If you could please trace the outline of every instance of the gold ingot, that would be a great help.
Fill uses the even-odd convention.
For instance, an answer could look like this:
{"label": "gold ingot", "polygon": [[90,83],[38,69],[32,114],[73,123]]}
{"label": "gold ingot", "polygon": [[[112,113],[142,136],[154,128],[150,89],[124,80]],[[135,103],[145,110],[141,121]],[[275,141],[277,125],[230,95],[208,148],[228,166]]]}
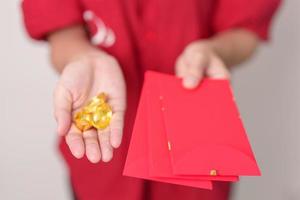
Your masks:
{"label": "gold ingot", "polygon": [[217,176],[217,170],[213,169],[211,170],[210,171],[210,175],[213,176]]}
{"label": "gold ingot", "polygon": [[107,95],[104,93],[103,93],[99,94],[99,95],[92,98],[87,105],[83,108],[84,112],[87,112],[92,113],[96,112],[96,108],[103,104],[105,104],[107,100]]}
{"label": "gold ingot", "polygon": [[112,110],[109,104],[105,103],[103,104],[102,104],[96,108],[96,112],[94,114],[93,112],[92,121],[92,125],[97,129],[103,130],[103,129],[107,128],[110,124],[110,123],[112,116]]}
{"label": "gold ingot", "polygon": [[77,128],[81,130],[82,132],[92,128],[100,129],[100,130],[104,129],[109,126],[112,116],[112,110],[110,106],[106,101],[107,101],[107,95],[104,93],[102,93],[97,96],[93,97],[90,102],[77,113],[75,115],[73,120]]}
{"label": "gold ingot", "polygon": [[96,112],[97,105],[92,105],[94,106],[90,105],[88,105],[82,108],[82,112],[87,113],[91,113],[92,114]]}
{"label": "gold ingot", "polygon": [[107,95],[104,93],[100,93],[100,94],[92,98],[91,101],[86,105],[89,106],[96,106],[100,105],[104,103],[106,103],[107,99]]}
{"label": "gold ingot", "polygon": [[77,113],[76,113],[74,117],[74,121],[76,126],[79,130],[83,132],[84,131],[88,130],[88,129],[92,128],[92,124],[91,122],[92,118],[92,114],[83,112],[82,111]]}

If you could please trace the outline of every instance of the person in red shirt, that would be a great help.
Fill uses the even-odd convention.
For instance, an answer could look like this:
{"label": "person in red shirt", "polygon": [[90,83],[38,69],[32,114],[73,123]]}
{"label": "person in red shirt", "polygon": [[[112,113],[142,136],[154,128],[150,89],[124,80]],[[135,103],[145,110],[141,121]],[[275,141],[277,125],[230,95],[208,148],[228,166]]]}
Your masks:
{"label": "person in red shirt", "polygon": [[[195,88],[204,76],[214,78],[229,78],[229,68],[247,60],[255,51],[262,40],[267,40],[271,20],[279,4],[279,0],[160,0],[23,0],[22,5],[26,27],[31,37],[38,40],[46,40],[50,43],[51,59],[55,70],[61,74],[54,95],[54,104],[55,116],[58,126],[57,131],[61,137],[60,142],[60,149],[68,165],[72,184],[76,199],[83,200],[140,200],[144,199],[155,200],[169,199],[176,200],[182,199],[189,200],[225,200],[229,198],[230,190],[230,184],[219,182],[214,183],[214,190],[210,191],[163,183],[148,181],[122,176],[122,172],[128,147],[143,80],[143,75],[146,70],[154,70],[166,73],[175,74],[182,78],[184,87],[188,89]],[[101,92],[107,92],[114,112],[110,127],[102,131],[92,129],[82,133],[72,125],[72,115],[79,109],[91,98]]]}

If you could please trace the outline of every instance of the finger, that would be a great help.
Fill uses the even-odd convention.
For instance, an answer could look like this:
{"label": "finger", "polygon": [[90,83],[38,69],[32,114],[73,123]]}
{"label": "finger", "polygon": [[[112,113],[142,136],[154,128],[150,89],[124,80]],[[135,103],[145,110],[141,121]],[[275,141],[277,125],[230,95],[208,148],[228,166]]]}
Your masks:
{"label": "finger", "polygon": [[192,55],[185,55],[185,63],[187,63],[187,65],[185,73],[183,76],[183,86],[188,89],[192,89],[196,88],[199,84],[203,77],[205,66],[205,59],[206,59],[202,54],[196,53]]}
{"label": "finger", "polygon": [[70,150],[73,156],[74,155],[78,159],[83,157],[84,155],[85,150],[84,149],[84,142],[82,137],[82,133],[74,126],[76,125],[72,125],[69,132],[67,134],[65,138],[66,142],[69,147]]}
{"label": "finger", "polygon": [[195,73],[189,68],[191,68],[190,64],[186,61],[186,56],[182,55],[184,56],[180,56],[176,63],[175,67],[176,69],[176,75],[181,78],[183,79],[182,82],[184,87],[188,89],[191,89],[197,86],[199,81],[199,77],[198,79],[196,75],[197,74],[193,75]]}
{"label": "finger", "polygon": [[110,136],[109,140],[112,147],[117,148],[120,146],[122,140],[124,123],[124,119],[126,107],[126,99],[125,97],[123,98],[115,98],[110,100],[109,102],[113,109],[113,115],[110,124]]}
{"label": "finger", "polygon": [[85,145],[85,149],[86,155],[89,161],[93,163],[96,163],[100,161],[101,157],[100,146],[99,147],[98,136],[97,132],[95,129],[91,129],[89,130],[88,130],[83,133],[83,137]]}
{"label": "finger", "polygon": [[186,73],[187,75],[188,68],[188,64],[186,63],[184,58],[182,54],[181,57],[180,55],[176,61],[175,66],[175,73],[177,77],[183,78],[185,75]]}
{"label": "finger", "polygon": [[198,67],[189,67],[189,70],[183,78],[183,86],[188,89],[193,89],[197,87],[202,79],[203,75],[203,70],[205,69]]}
{"label": "finger", "polygon": [[110,125],[110,144],[113,146],[111,147],[117,148],[120,146],[122,139],[123,133],[124,121],[124,117],[125,113],[121,111],[117,112],[115,112],[112,117],[112,119]]}
{"label": "finger", "polygon": [[230,79],[230,73],[228,69],[223,62],[219,59],[215,58],[216,59],[212,59],[206,72],[207,76],[213,79]]}
{"label": "finger", "polygon": [[112,159],[113,155],[113,148],[110,143],[110,129],[108,128],[104,130],[98,130],[98,135],[100,146],[102,157],[102,161],[104,162],[108,162]]}
{"label": "finger", "polygon": [[57,129],[58,134],[62,136],[63,135],[67,134],[68,130],[69,131],[71,124],[71,119],[72,101],[72,97],[69,91],[66,88],[59,84],[58,85],[55,89],[54,94],[54,114],[57,121],[58,126]]}
{"label": "finger", "polygon": [[197,87],[200,81],[200,79],[193,76],[188,76],[183,78],[183,82],[181,83],[183,83],[183,87],[187,89],[193,89]]}

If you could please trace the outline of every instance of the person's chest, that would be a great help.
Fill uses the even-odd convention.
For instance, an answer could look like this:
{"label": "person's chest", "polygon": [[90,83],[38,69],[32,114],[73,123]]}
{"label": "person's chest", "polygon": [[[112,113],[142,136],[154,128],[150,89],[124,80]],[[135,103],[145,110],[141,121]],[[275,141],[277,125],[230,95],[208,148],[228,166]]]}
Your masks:
{"label": "person's chest", "polygon": [[[140,68],[142,72],[148,69],[172,73],[175,60],[182,51],[186,45],[195,40],[202,38],[208,38],[211,34],[211,24],[215,2],[215,0],[115,0],[81,0],[84,12],[85,19],[88,25],[91,35],[91,39],[93,43],[115,56],[125,65],[129,65]],[[129,69],[130,72],[135,69]]]}

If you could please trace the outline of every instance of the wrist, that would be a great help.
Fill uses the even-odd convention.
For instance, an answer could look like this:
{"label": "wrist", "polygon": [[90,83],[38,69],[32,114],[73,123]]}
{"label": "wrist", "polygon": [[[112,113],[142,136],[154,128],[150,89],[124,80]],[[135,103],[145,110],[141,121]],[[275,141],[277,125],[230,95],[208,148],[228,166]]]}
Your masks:
{"label": "wrist", "polygon": [[90,42],[83,27],[81,26],[74,26],[62,29],[49,34],[48,39],[50,45],[51,55],[51,60],[54,67],[60,73],[64,68],[68,64],[79,58],[85,57],[85,55],[89,55],[101,51],[93,46]]}
{"label": "wrist", "polygon": [[74,55],[67,64],[66,66],[70,66],[69,65],[73,66],[73,64],[79,64],[88,68],[95,73],[102,73],[104,69],[108,67],[106,66],[109,66],[109,68],[119,67],[118,61],[112,56],[104,51],[98,49],[94,49],[96,50],[87,51],[80,54]]}
{"label": "wrist", "polygon": [[91,48],[92,49],[87,49],[84,51],[78,52],[78,53],[71,56],[67,62],[67,64],[74,62],[76,62],[80,60],[85,61],[90,61],[98,58],[101,57],[106,54],[106,53],[99,49]]}

